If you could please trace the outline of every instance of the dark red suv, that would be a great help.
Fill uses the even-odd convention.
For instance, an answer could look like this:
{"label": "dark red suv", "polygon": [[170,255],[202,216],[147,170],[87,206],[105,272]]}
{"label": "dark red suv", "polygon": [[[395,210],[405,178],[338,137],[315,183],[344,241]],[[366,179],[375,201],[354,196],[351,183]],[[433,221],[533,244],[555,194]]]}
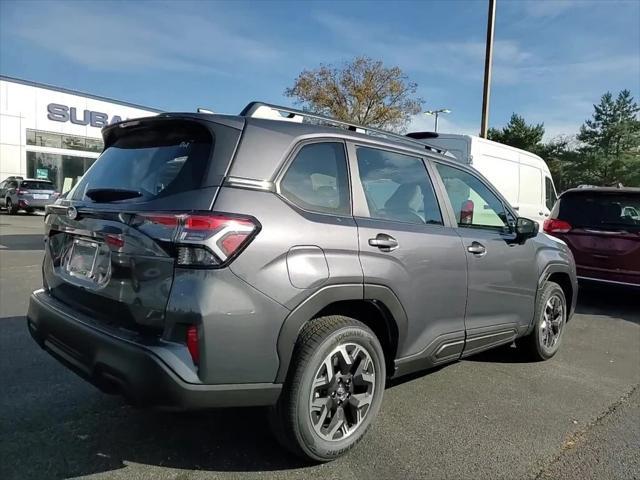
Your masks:
{"label": "dark red suv", "polygon": [[578,278],[582,280],[589,280],[640,287],[640,188],[579,187],[565,191],[559,198],[551,212],[550,216],[544,223],[544,231],[565,241],[571,249],[576,261]]}

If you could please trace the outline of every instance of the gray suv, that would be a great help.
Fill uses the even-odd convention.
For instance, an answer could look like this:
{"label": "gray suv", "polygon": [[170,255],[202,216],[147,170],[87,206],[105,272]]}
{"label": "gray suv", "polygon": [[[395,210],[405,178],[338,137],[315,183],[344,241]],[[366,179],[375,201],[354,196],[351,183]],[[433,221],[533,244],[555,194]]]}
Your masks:
{"label": "gray suv", "polygon": [[403,136],[349,124],[287,108],[253,102],[238,116],[173,112],[104,127],[105,151],[68,195],[47,208],[43,288],[31,294],[27,325],[36,342],[62,363],[104,391],[122,394],[133,404],[190,409],[229,406],[268,406],[276,436],[295,453],[314,461],[329,461],[348,451],[364,436],[380,410],[386,380],[454,361],[513,341],[535,361],[554,356],[576,302],[577,288],[574,260],[565,243],[539,232],[537,224],[518,215],[484,177],[432,147]]}
{"label": "gray suv", "polygon": [[49,180],[35,179],[24,179],[21,177],[8,177],[6,180],[0,183],[0,207],[5,208],[10,215],[15,215],[20,209],[30,214],[35,210],[44,210],[47,204],[54,202],[59,196],[53,183]]}

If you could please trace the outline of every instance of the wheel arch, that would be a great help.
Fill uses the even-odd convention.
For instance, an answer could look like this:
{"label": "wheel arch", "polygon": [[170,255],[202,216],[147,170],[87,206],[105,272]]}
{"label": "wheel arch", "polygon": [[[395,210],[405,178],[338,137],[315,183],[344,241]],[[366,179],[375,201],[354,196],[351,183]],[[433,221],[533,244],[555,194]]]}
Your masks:
{"label": "wheel arch", "polygon": [[275,382],[283,382],[286,378],[294,348],[300,332],[306,323],[316,317],[328,315],[344,315],[360,321],[369,327],[377,336],[383,348],[388,375],[392,377],[395,367],[395,360],[406,336],[407,322],[406,314],[397,297],[388,287],[378,285],[343,284],[327,286],[319,290],[305,300],[288,315],[284,322],[279,335],[277,344],[278,356],[280,362]]}
{"label": "wheel arch", "polygon": [[[562,288],[569,310],[567,317],[568,322],[574,313],[578,292],[578,288],[577,279],[574,272],[568,264],[555,263],[547,266],[541,275],[538,282],[538,288],[536,296],[536,302],[541,294],[543,285],[548,281],[556,282]],[[533,319],[529,330],[533,329]]]}

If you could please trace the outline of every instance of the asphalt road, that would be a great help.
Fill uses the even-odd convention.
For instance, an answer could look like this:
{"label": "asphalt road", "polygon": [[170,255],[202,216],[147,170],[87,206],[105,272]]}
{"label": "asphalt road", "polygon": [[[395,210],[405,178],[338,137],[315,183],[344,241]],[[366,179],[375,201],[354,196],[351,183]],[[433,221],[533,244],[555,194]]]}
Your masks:
{"label": "asphalt road", "polygon": [[0,226],[0,479],[50,479],[88,476],[101,479],[298,478],[335,479],[407,478],[453,479],[640,478],[640,295],[626,291],[581,289],[577,315],[568,325],[561,350],[553,360],[542,363],[523,363],[512,348],[493,351],[406,380],[387,388],[380,416],[365,440],[348,456],[325,466],[307,466],[281,449],[271,435],[262,409],[240,409],[184,414],[135,410],[116,397],[106,396],[58,364],[31,341],[24,320],[29,292],[40,286],[42,216],[11,216],[1,213]]}

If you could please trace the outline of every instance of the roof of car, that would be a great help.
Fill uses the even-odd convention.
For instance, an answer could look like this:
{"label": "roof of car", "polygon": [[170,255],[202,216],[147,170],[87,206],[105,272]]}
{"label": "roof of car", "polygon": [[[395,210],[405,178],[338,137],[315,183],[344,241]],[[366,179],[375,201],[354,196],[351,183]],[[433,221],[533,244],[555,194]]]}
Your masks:
{"label": "roof of car", "polygon": [[640,187],[627,187],[623,186],[613,187],[604,187],[598,186],[585,185],[569,189],[563,192],[560,196],[564,196],[568,194],[575,194],[600,193],[605,194],[628,193],[640,193]]}
{"label": "roof of car", "polygon": [[[411,138],[388,132],[389,137],[358,132],[337,126],[287,121],[284,117],[283,120],[264,118],[257,118],[238,115],[228,115],[205,113],[181,112],[167,112],[157,116],[140,118],[132,121],[139,121],[170,117],[175,118],[188,118],[196,120],[201,120],[224,124],[233,128],[241,129],[245,125],[254,125],[260,128],[267,129],[273,132],[292,137],[315,134],[325,134],[329,136],[334,136],[338,135],[343,138],[364,141],[377,141],[398,148],[411,150],[422,155],[426,153],[451,161],[446,155],[430,150],[430,146]],[[112,128],[115,123],[103,129]]]}

